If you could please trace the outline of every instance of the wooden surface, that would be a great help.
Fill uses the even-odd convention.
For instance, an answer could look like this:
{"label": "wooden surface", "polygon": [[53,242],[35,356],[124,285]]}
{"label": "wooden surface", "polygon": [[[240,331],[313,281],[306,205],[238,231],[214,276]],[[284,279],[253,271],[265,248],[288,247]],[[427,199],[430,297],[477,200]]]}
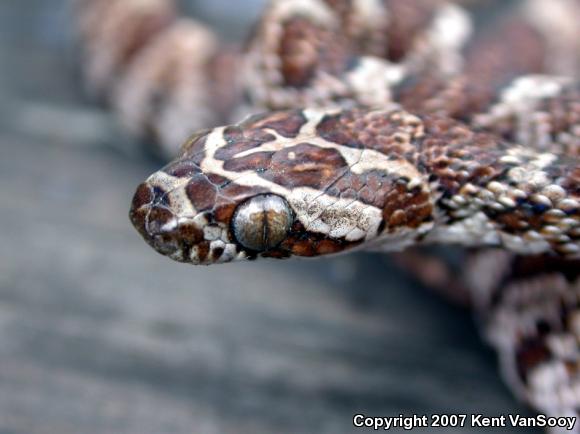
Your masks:
{"label": "wooden surface", "polygon": [[[361,255],[314,261],[258,262],[206,268],[180,265],[163,258],[147,247],[130,225],[126,214],[133,189],[159,162],[150,160],[120,133],[106,114],[82,100],[71,62],[70,29],[61,0],[5,0],[0,3],[0,369],[0,434],[195,433],[205,434],[330,433],[373,432],[354,429],[350,423],[355,412],[379,416],[442,413],[526,413],[500,382],[493,354],[481,344],[468,312],[451,306],[405,279],[383,256]],[[483,432],[468,427],[454,432]]]}

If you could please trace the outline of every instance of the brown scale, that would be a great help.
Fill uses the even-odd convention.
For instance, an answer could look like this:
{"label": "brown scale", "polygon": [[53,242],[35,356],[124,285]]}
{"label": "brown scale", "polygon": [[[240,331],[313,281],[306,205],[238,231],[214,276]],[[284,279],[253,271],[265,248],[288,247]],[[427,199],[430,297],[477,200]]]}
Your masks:
{"label": "brown scale", "polygon": [[[181,158],[175,161],[179,162],[183,160],[187,160],[196,165],[199,166],[205,157],[205,148],[207,140],[207,135],[212,130],[205,130],[196,133],[182,146],[181,151]],[[171,166],[171,163],[168,165]]]}
{"label": "brown scale", "polygon": [[[543,100],[534,111],[542,116],[542,122],[549,127],[551,137],[553,142],[552,147],[560,153],[571,156],[580,157],[580,130],[577,129],[580,124],[580,86],[578,84],[566,88],[562,95],[556,97]],[[510,137],[508,131],[504,136]]]}
{"label": "brown scale", "polygon": [[[570,196],[574,197],[578,200],[580,197],[580,165],[575,167],[571,167],[569,171],[565,175],[562,183],[562,187],[567,191]],[[580,209],[575,209],[576,214],[580,213]]]}
{"label": "brown scale", "polygon": [[[519,377],[525,383],[533,369],[554,358],[547,341],[551,334],[560,334],[573,329],[572,325],[567,323],[573,312],[577,311],[578,303],[573,296],[566,298],[566,294],[573,295],[573,286],[580,275],[580,260],[567,260],[548,255],[537,255],[533,256],[512,256],[510,260],[509,274],[500,279],[490,291],[494,294],[490,298],[491,305],[485,307],[490,309],[485,315],[491,319],[495,310],[508,307],[516,312],[519,310],[519,304],[524,302],[539,303],[550,306],[556,306],[554,310],[543,310],[536,319],[536,329],[527,331],[526,336],[519,336],[514,360]],[[558,275],[564,276],[570,287],[570,292],[544,291],[537,293],[533,285],[528,288],[524,282],[531,282],[535,279],[547,278]],[[509,292],[517,288],[521,296],[514,301],[508,300]]]}
{"label": "brown scale", "polygon": [[336,115],[325,116],[316,129],[317,133],[326,140],[349,147],[373,149],[395,159],[405,157],[409,152],[414,153],[417,149],[411,142],[420,136],[420,119],[406,115],[399,116],[395,113],[386,116],[381,112],[372,112],[356,110],[344,111]]}
{"label": "brown scale", "polygon": [[224,122],[230,118],[233,110],[241,98],[240,91],[239,80],[237,76],[239,74],[241,53],[240,48],[233,46],[223,46],[212,58],[205,67],[205,77],[211,77],[211,80],[207,80],[208,90],[208,101],[212,104],[212,109],[216,114],[215,118]]}
{"label": "brown scale", "polygon": [[130,219],[133,225],[139,232],[144,239],[148,239],[148,234],[146,228],[146,222],[147,212],[144,207],[153,202],[154,198],[152,188],[146,183],[140,184],[135,193],[132,200],[130,215]]}
{"label": "brown scale", "polygon": [[[138,2],[125,2],[118,0],[82,0],[78,8],[81,24],[80,32],[85,40],[89,41],[87,53],[89,60],[92,53],[88,50],[104,45],[102,41],[115,40],[115,64],[107,79],[112,80],[120,76],[141,49],[151,42],[154,38],[173,23],[177,17],[177,9],[175,3],[169,0],[151,4],[146,7]],[[114,15],[127,25],[120,28],[110,29],[105,23],[109,22],[109,17]],[[97,97],[104,91],[112,90],[113,82],[97,83]],[[120,33],[116,36],[104,33],[112,30]],[[104,47],[112,52],[114,50]]]}
{"label": "brown scale", "polygon": [[338,253],[342,251],[359,245],[361,241],[355,242],[347,241],[343,239],[329,239],[323,234],[315,233],[307,231],[300,222],[295,222],[288,237],[282,242],[279,248],[265,254],[266,257],[284,257],[290,254],[305,257],[312,257],[327,254]]}
{"label": "brown scale", "polygon": [[430,193],[419,189],[415,189],[410,191],[405,183],[397,183],[394,187],[384,192],[383,220],[388,231],[393,231],[398,228],[411,228],[415,229],[425,223],[433,220],[434,205]]}
{"label": "brown scale", "polygon": [[[182,227],[175,233],[165,233],[161,234],[161,227],[175,217],[169,208],[169,204],[164,190],[158,187],[153,188],[146,183],[142,183],[138,188],[133,198],[131,209],[129,215],[132,222],[147,243],[162,254],[170,254],[175,251],[189,239],[189,235],[181,232],[188,230]],[[203,239],[203,233],[200,239],[198,236],[198,240]]]}
{"label": "brown scale", "polygon": [[307,121],[302,110],[297,109],[291,111],[281,112],[265,113],[251,116],[240,124],[241,127],[246,128],[264,129],[265,128],[273,130],[280,135],[287,138],[292,138],[296,137],[302,127]]}
{"label": "brown scale", "polygon": [[[341,22],[337,29],[323,28],[318,24],[303,16],[296,16],[288,19],[283,25],[284,29],[280,37],[277,55],[281,62],[281,70],[285,86],[298,87],[307,87],[318,74],[325,73],[340,77],[356,63],[359,56],[366,55],[382,57],[394,62],[400,62],[413,48],[418,36],[430,25],[436,12],[444,2],[436,0],[383,0],[386,11],[386,19],[371,26],[366,21],[361,23],[356,22],[352,0],[324,0],[332,8]],[[361,31],[361,25],[369,27]]]}
{"label": "brown scale", "polygon": [[300,187],[308,187],[320,190],[327,195],[343,199],[357,200],[384,210],[383,214],[390,229],[403,226],[417,227],[423,222],[431,217],[432,207],[428,193],[417,189],[407,189],[408,181],[378,170],[354,174],[338,150],[326,148],[322,148],[306,143],[299,143],[298,145],[287,147],[275,153],[271,152],[258,153],[226,161],[224,169],[234,171],[242,171],[259,168],[258,172],[261,177],[289,189]]}
{"label": "brown scale", "polygon": [[467,49],[464,69],[461,75],[449,80],[437,76],[429,75],[414,79],[410,78],[397,89],[395,98],[406,109],[412,112],[428,112],[449,116],[469,123],[473,115],[485,112],[496,100],[500,89],[520,75],[549,72],[546,67],[547,48],[544,40],[538,32],[520,18],[512,18],[494,30],[487,32],[471,44]]}
{"label": "brown scale", "polygon": [[[375,14],[372,22],[365,17],[359,16],[354,6],[355,0],[323,0],[327,5],[335,11],[341,22],[340,29],[349,39],[353,45],[353,50],[358,54],[372,55],[382,57],[385,53],[389,23],[388,17],[385,13],[384,18],[379,20]],[[375,13],[379,14],[380,10]]]}
{"label": "brown scale", "polygon": [[396,91],[398,92],[395,98],[404,108],[412,112],[418,112],[435,113],[449,116],[462,121],[469,121],[472,115],[486,111],[497,95],[495,90],[465,76],[455,77],[451,82],[434,76],[425,76],[416,81],[408,81]]}
{"label": "brown scale", "polygon": [[519,344],[515,356],[515,361],[518,374],[524,383],[528,381],[528,376],[531,371],[538,366],[550,361],[552,359],[552,355],[543,337],[539,336],[533,338],[529,338]]}
{"label": "brown scale", "polygon": [[485,83],[489,86],[500,87],[508,83],[516,77],[521,75],[548,72],[546,62],[548,51],[545,41],[541,34],[530,25],[519,17],[513,17],[478,39],[474,41],[472,46],[467,47],[464,71],[466,76],[473,82]]}
{"label": "brown scale", "polygon": [[275,152],[257,152],[246,156],[234,158],[225,161],[223,167],[226,171],[235,172],[254,171],[261,173],[266,170],[271,166],[272,158]]}
{"label": "brown scale", "polygon": [[201,173],[201,170],[198,164],[197,164],[191,159],[180,159],[172,162],[167,165],[163,168],[161,170],[170,175],[175,177],[182,178],[188,178],[192,177],[197,174]]}
{"label": "brown scale", "polygon": [[239,126],[231,126],[226,128],[223,135],[226,143],[217,150],[215,154],[215,158],[226,161],[234,157],[240,153],[257,147],[264,143],[275,140],[275,136],[267,132],[260,129],[246,129]]}
{"label": "brown scale", "polygon": [[382,210],[384,225],[390,232],[403,227],[417,228],[423,223],[432,220],[433,206],[430,193],[423,190],[419,187],[408,189],[409,179],[400,178],[382,171],[375,170],[359,174],[355,174],[351,172],[347,172],[342,176],[329,188],[325,189],[326,194],[344,199],[352,199],[373,206]]}
{"label": "brown scale", "polygon": [[[272,157],[271,164],[260,176],[270,181],[287,188],[304,187],[310,187],[323,191],[350,168],[338,150],[322,148],[306,143],[301,143],[295,146],[285,148],[275,153]],[[292,152],[294,157],[290,158]]]}
{"label": "brown scale", "polygon": [[437,180],[446,196],[451,196],[457,193],[463,185],[469,182],[479,185],[484,185],[501,174],[506,167],[497,160],[505,153],[495,136],[482,133],[475,133],[463,124],[445,117],[433,116],[424,116],[425,137],[421,142],[421,164],[429,174]]}
{"label": "brown scale", "polygon": [[332,75],[340,75],[346,70],[351,54],[350,43],[343,34],[323,28],[306,18],[300,17],[294,17],[284,24],[284,28],[277,54],[281,63],[281,72],[286,86],[299,87],[308,86],[314,77],[321,73],[328,73]]}
{"label": "brown scale", "polygon": [[213,209],[215,205],[218,192],[218,188],[215,184],[211,182],[205,174],[197,174],[191,178],[186,187],[186,192],[187,196],[196,210],[196,211],[201,212]]}
{"label": "brown scale", "polygon": [[436,10],[443,2],[435,0],[383,0],[388,12],[389,22],[387,30],[387,41],[386,52],[383,52],[383,56],[389,60],[395,62],[400,62],[411,49],[416,38],[429,24],[432,20]]}

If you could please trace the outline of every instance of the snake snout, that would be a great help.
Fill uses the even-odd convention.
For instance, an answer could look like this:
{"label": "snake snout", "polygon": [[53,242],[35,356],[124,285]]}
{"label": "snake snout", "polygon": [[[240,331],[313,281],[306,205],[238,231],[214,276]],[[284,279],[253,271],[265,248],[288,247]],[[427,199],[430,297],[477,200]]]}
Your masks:
{"label": "snake snout", "polygon": [[179,208],[172,207],[170,201],[162,190],[145,182],[138,187],[134,195],[129,215],[132,224],[148,244],[161,254],[178,261],[197,265],[204,264],[223,263],[238,259],[240,253],[234,244],[230,242],[227,229],[217,224],[208,222],[211,218],[204,212],[193,214],[180,212]]}
{"label": "snake snout", "polygon": [[134,227],[141,235],[148,244],[161,254],[173,257],[180,250],[178,241],[176,237],[172,235],[171,227],[175,225],[175,215],[164,203],[163,196],[160,192],[146,183],[142,183],[135,192],[129,214],[130,219]]}

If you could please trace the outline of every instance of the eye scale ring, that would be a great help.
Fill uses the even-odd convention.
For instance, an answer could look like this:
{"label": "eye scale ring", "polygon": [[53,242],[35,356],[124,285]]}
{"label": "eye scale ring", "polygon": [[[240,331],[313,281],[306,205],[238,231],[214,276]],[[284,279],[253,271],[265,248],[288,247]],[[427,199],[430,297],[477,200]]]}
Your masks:
{"label": "eye scale ring", "polygon": [[232,223],[233,232],[237,242],[245,248],[253,251],[264,252],[273,249],[285,239],[292,224],[293,220],[293,214],[290,207],[286,201],[279,196],[270,194],[261,194],[253,197],[240,204],[235,212]]}

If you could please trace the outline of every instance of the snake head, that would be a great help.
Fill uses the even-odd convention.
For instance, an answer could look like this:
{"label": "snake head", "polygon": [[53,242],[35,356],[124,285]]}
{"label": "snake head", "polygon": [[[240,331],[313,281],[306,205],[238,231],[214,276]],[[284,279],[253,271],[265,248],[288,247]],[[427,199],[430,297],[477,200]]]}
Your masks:
{"label": "snake head", "polygon": [[[405,226],[410,223],[398,205],[397,198],[409,196],[409,184],[414,182],[407,176],[400,177],[407,168],[356,141],[366,140],[376,124],[376,135],[393,134],[405,128],[397,118],[384,117],[386,112],[291,110],[253,116],[238,124],[198,132],[183,147],[181,156],[151,176],[136,190],[130,214],[133,224],[149,244],[159,252],[181,262],[208,264],[261,257],[284,258],[292,256],[316,256],[338,253],[378,237],[390,222]],[[358,137],[353,130],[365,126],[366,136]]]}

